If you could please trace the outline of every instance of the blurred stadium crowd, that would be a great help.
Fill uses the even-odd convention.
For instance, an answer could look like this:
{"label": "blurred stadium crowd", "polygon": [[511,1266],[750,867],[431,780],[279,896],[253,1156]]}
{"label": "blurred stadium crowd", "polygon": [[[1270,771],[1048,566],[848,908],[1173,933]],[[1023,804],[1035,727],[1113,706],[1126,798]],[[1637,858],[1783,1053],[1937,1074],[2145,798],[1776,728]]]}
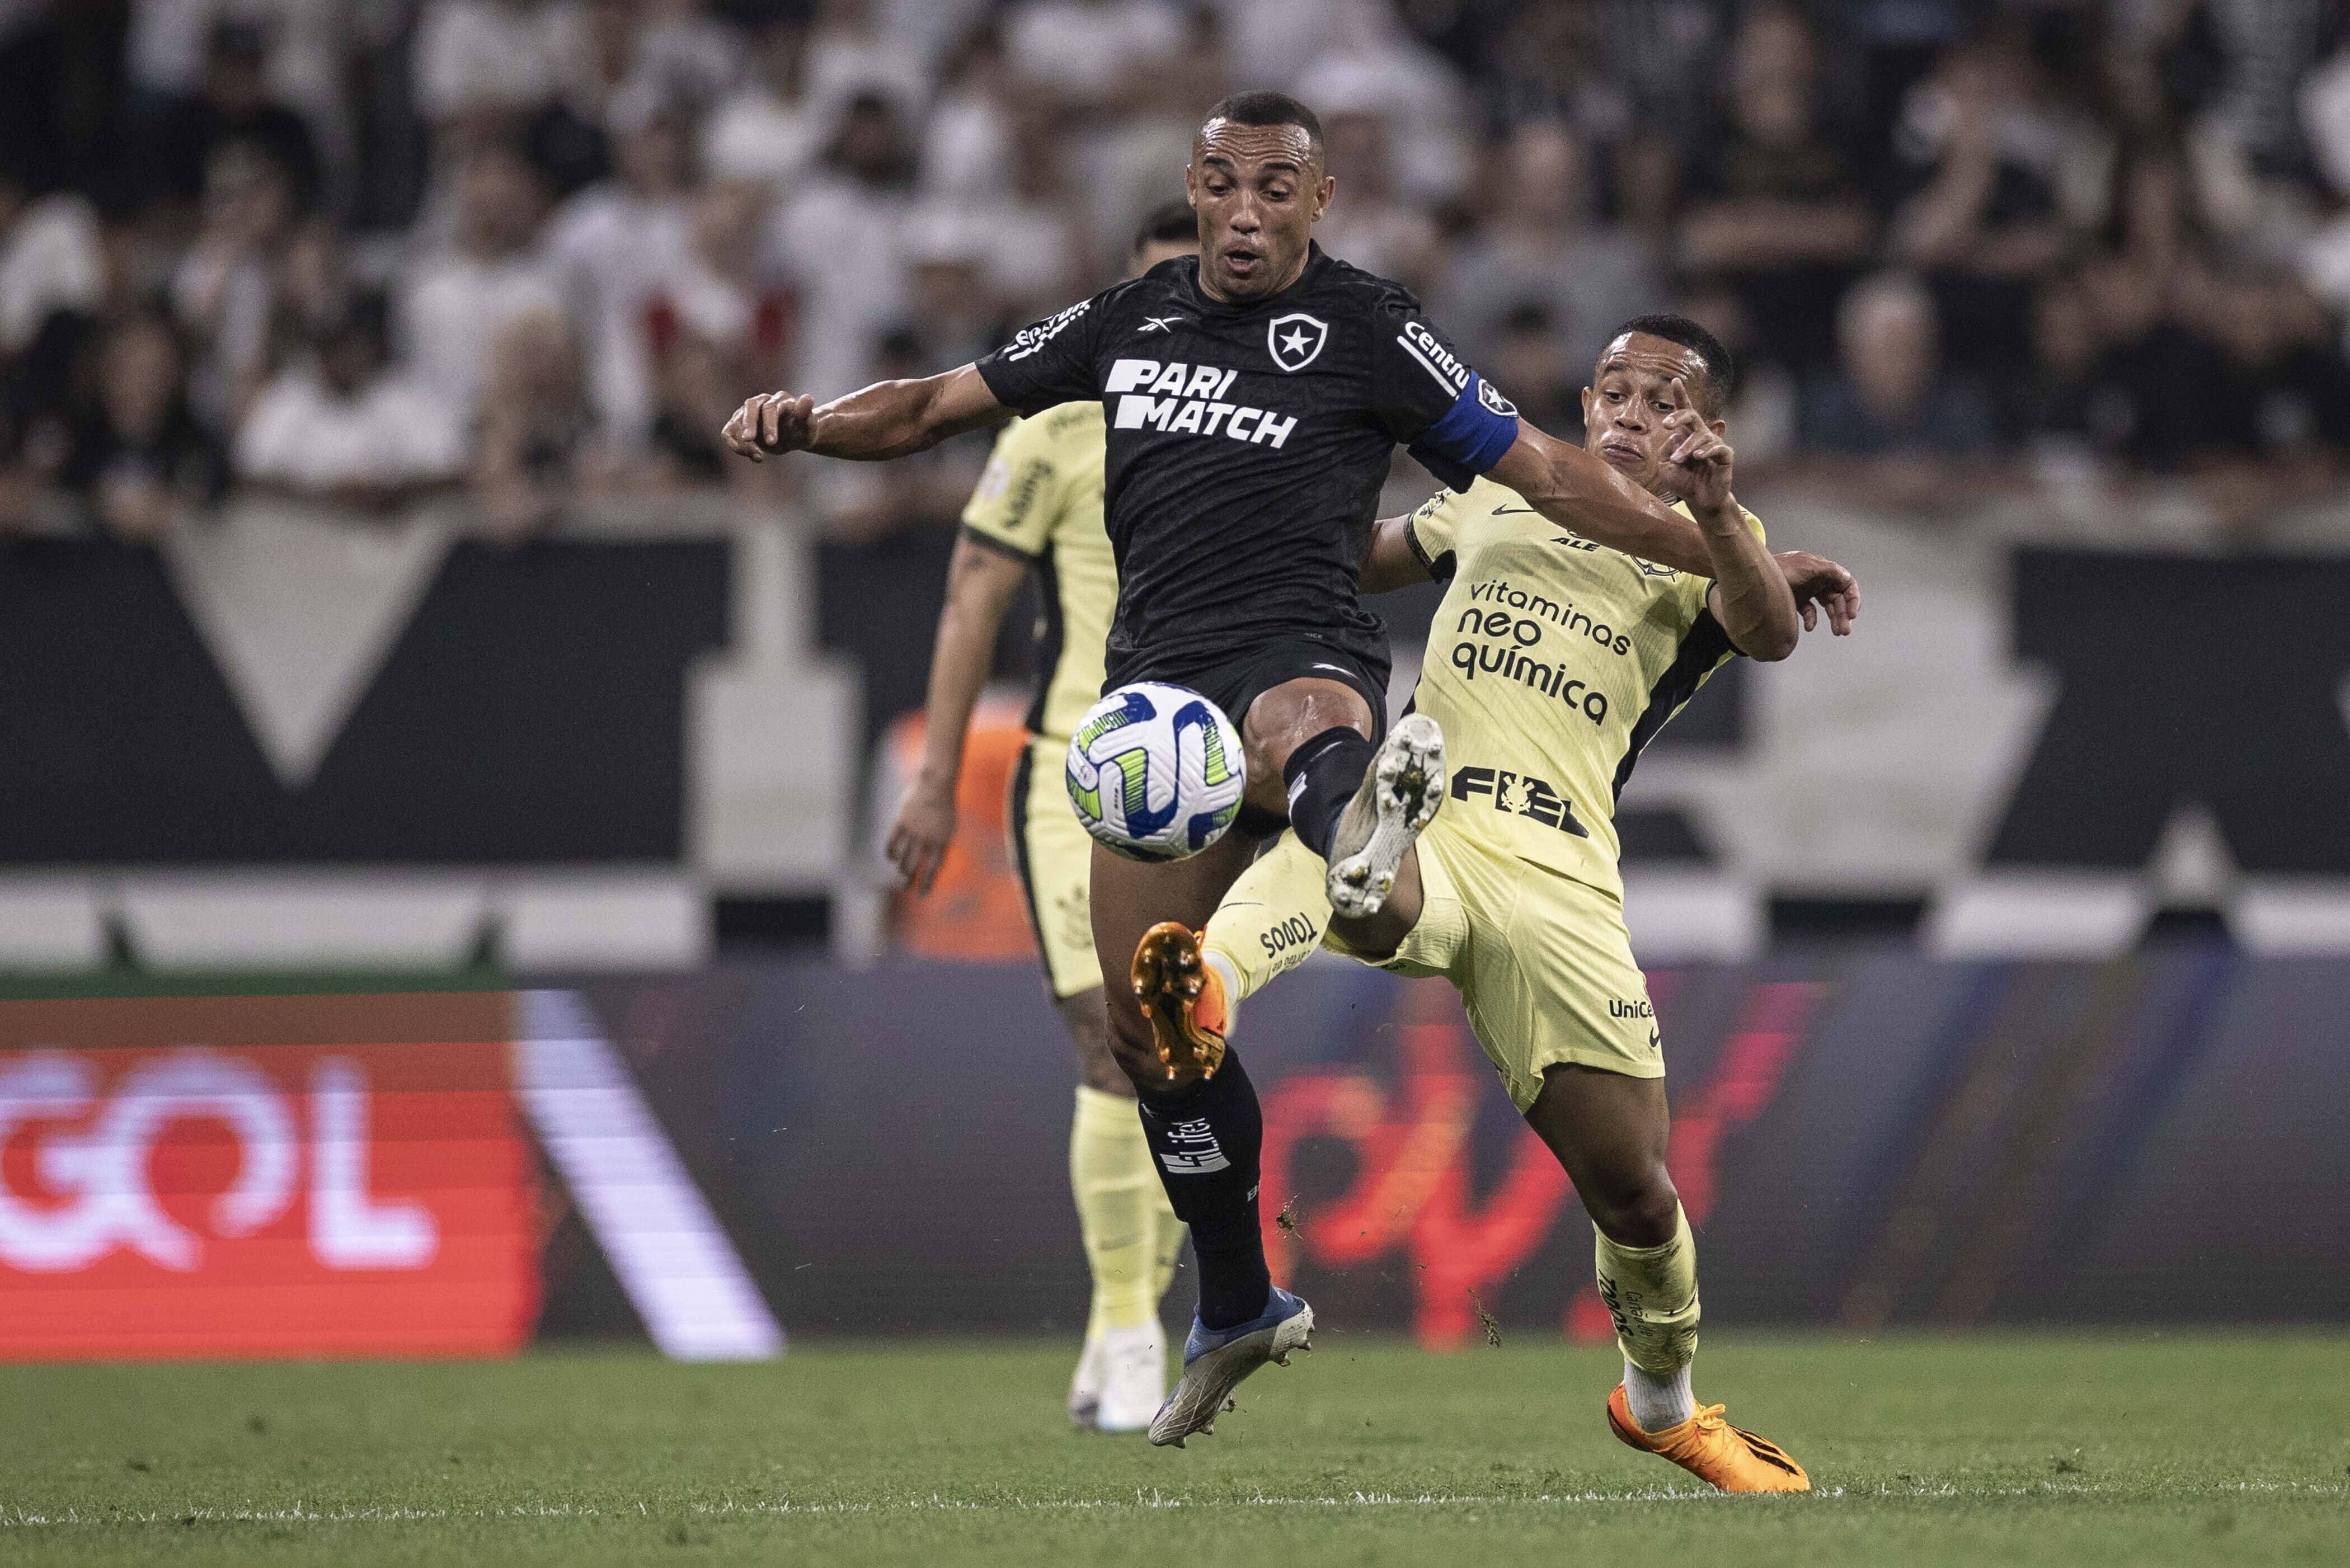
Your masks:
{"label": "blurred stadium crowd", "polygon": [[1917,515],[1957,514],[1993,495],[2118,497],[2152,483],[2186,489],[2224,524],[2329,492],[2350,459],[2350,27],[2338,0],[0,0],[0,529],[155,535],[236,494],[286,494],[354,517],[463,497],[490,532],[522,537],[592,498],[730,488],[749,503],[797,502],[841,543],[944,533],[976,472],[972,441],[887,468],[724,462],[714,432],[743,393],[780,384],[828,396],[880,376],[946,368],[1118,275],[1136,222],[1173,195],[1200,111],[1228,89],[1285,87],[1324,116],[1340,195],[1319,234],[1330,252],[1409,283],[1495,380],[1545,427],[1576,428],[1575,393],[1614,321],[1674,302],[1730,340],[1747,366],[1733,414],[1742,472]]}

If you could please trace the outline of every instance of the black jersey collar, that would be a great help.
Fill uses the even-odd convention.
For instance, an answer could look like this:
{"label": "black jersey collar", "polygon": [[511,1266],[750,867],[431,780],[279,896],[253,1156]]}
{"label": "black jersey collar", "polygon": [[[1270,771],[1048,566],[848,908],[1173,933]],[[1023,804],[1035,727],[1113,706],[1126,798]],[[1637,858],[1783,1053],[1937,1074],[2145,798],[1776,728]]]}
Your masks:
{"label": "black jersey collar", "polygon": [[1316,241],[1309,241],[1308,259],[1296,280],[1274,295],[1243,304],[1226,302],[1208,295],[1200,281],[1200,259],[1193,256],[1184,276],[1194,306],[1204,316],[1243,317],[1280,306],[1306,293],[1333,263]]}

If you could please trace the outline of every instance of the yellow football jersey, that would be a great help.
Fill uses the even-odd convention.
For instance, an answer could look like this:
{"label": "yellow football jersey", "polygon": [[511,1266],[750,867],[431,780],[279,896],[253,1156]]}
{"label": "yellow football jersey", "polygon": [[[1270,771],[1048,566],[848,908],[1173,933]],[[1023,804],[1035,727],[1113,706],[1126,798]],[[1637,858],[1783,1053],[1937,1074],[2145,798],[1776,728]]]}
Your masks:
{"label": "yellow football jersey", "polygon": [[1441,725],[1451,775],[1443,819],[1450,827],[1621,897],[1614,805],[1641,749],[1735,650],[1707,605],[1711,582],[1592,543],[1548,521],[1514,491],[1481,478],[1466,493],[1440,492],[1407,520],[1410,545],[1434,576],[1451,583],[1433,620],[1414,704]]}
{"label": "yellow football jersey", "polygon": [[1024,722],[1032,731],[1066,742],[1098,696],[1105,679],[1105,644],[1117,604],[1118,570],[1104,521],[1105,421],[1098,402],[1072,402],[1056,407],[1035,418],[1014,421],[1002,431],[961,521],[973,536],[1036,564],[1042,575],[1038,689]]}

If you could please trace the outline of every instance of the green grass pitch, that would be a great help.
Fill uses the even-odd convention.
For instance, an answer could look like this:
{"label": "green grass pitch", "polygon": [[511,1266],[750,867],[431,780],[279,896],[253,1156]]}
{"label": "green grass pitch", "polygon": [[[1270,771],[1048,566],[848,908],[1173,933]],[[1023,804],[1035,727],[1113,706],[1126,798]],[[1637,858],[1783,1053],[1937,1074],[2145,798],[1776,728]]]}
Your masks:
{"label": "green grass pitch", "polygon": [[1599,1415],[1616,1365],[1600,1350],[1513,1345],[1442,1355],[1323,1332],[1316,1352],[1253,1379],[1218,1432],[1180,1452],[1067,1431],[1060,1405],[1070,1356],[1058,1344],[806,1344],[770,1366],[679,1367],[631,1350],[562,1350],[495,1365],[0,1367],[0,1563],[783,1564],[1398,1564],[1476,1568],[1518,1563],[2094,1564],[2350,1563],[2350,1336],[2301,1333],[1708,1340],[1698,1388],[1806,1461],[1819,1490],[1804,1498],[1724,1499],[1611,1438]]}

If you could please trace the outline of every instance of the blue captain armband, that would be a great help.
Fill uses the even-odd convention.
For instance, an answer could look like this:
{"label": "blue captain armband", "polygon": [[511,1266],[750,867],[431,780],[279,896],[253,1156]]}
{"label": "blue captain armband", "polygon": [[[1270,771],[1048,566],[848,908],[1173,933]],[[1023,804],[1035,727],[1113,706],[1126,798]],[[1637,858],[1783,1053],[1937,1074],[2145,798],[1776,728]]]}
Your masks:
{"label": "blue captain armband", "polygon": [[1447,413],[1421,434],[1409,449],[1412,456],[1454,490],[1466,490],[1472,479],[1490,471],[1514,443],[1518,431],[1518,410],[1511,401],[1473,372]]}

